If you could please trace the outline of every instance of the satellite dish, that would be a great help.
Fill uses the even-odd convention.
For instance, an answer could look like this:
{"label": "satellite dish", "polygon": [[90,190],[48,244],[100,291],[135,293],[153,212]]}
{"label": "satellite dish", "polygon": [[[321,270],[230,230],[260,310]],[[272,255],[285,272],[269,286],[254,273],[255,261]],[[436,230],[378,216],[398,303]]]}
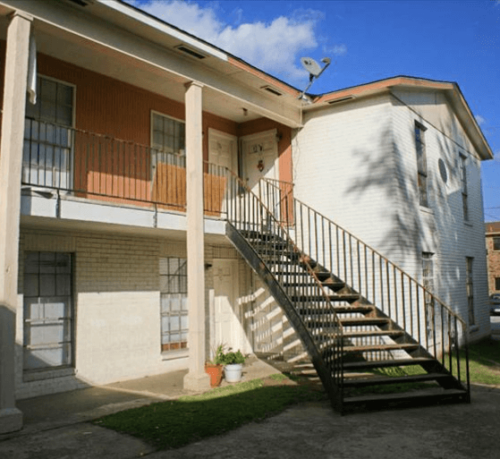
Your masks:
{"label": "satellite dish", "polygon": [[300,58],[301,63],[304,68],[309,74],[309,84],[304,90],[299,97],[299,99],[308,100],[307,96],[305,96],[306,91],[310,88],[315,78],[317,79],[331,63],[331,59],[326,57],[321,60],[325,65],[322,68],[313,58],[305,57]]}
{"label": "satellite dish", "polygon": [[301,60],[302,65],[306,71],[308,71],[309,74],[315,76],[313,77],[318,77],[322,71],[322,69],[318,63],[313,59],[308,57],[303,57],[299,60]]}

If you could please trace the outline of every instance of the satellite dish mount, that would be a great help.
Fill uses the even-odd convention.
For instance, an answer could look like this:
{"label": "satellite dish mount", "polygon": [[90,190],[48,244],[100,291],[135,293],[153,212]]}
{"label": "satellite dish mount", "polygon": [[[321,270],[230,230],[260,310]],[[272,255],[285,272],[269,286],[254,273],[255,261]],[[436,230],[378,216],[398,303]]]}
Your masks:
{"label": "satellite dish mount", "polygon": [[309,74],[309,83],[299,97],[299,100],[303,99],[308,100],[307,96],[305,96],[306,91],[310,88],[315,79],[318,79],[321,75],[331,63],[331,59],[326,57],[320,60],[325,64],[322,68],[313,58],[305,57],[301,57],[301,63],[304,68]]}

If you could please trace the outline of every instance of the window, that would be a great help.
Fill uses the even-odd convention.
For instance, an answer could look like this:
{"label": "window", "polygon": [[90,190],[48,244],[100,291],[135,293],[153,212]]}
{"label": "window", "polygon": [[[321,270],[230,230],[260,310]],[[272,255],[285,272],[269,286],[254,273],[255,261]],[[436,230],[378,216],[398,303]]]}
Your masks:
{"label": "window", "polygon": [[496,250],[500,250],[500,237],[493,237],[493,250],[498,251]]}
{"label": "window", "polygon": [[496,277],[498,278],[495,278],[495,289],[496,291],[500,291],[500,277]]}
{"label": "window", "polygon": [[420,205],[428,207],[428,184],[426,156],[425,142],[424,133],[426,129],[422,125],[415,121],[415,140],[417,160],[418,177],[417,175],[418,182],[419,200]]}
{"label": "window", "polygon": [[468,311],[469,325],[475,325],[474,304],[474,300],[473,277],[473,257],[466,257],[466,290],[468,306]]}
{"label": "window", "polygon": [[[152,136],[151,140],[152,152],[152,160],[153,170],[158,163],[173,164],[185,167],[185,126],[184,122],[153,112],[152,115]],[[171,155],[177,155],[183,159],[176,158]]]}
{"label": "window", "polygon": [[72,255],[68,253],[34,252],[28,252],[25,259],[24,275],[24,370],[36,370],[67,366],[73,365],[73,335],[72,266]]}
{"label": "window", "polygon": [[467,221],[469,220],[468,203],[467,179],[466,158],[464,155],[460,155],[460,167],[461,187],[463,207],[463,212],[464,220]]}
{"label": "window", "polygon": [[[422,261],[423,285],[429,292],[434,293],[434,266],[433,253],[423,252],[422,255]],[[425,303],[427,323],[427,328],[429,331],[433,330],[434,320],[434,309],[431,295],[427,293],[425,295]]]}
{"label": "window", "polygon": [[37,80],[37,103],[34,105],[26,101],[26,115],[23,156],[23,183],[54,188],[69,189],[72,183],[72,138],[73,114],[74,87],[54,80],[39,76]]}
{"label": "window", "polygon": [[161,330],[161,352],[187,348],[188,320],[187,279],[187,260],[182,258],[160,258],[160,265]]}

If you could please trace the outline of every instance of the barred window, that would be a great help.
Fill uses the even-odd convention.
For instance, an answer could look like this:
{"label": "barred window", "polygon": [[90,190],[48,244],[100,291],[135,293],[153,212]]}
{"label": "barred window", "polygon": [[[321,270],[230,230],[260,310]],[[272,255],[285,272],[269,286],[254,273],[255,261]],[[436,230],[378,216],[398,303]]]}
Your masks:
{"label": "barred window", "polygon": [[47,369],[73,365],[73,353],[74,343],[73,320],[72,275],[72,255],[68,253],[38,252],[27,252],[24,264],[24,336],[23,343],[24,347],[23,358],[25,371]]}
{"label": "barred window", "polygon": [[187,348],[188,320],[187,277],[187,260],[182,258],[160,258],[160,267],[161,329],[161,352]]}

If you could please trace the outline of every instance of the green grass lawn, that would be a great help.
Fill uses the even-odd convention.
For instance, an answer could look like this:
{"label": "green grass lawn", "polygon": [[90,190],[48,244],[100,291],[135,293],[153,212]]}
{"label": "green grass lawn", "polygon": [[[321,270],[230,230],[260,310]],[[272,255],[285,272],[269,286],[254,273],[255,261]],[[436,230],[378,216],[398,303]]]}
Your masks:
{"label": "green grass lawn", "polygon": [[322,392],[314,389],[308,385],[298,384],[291,385],[287,377],[280,374],[263,380],[259,379],[214,389],[204,394],[193,396],[185,396],[173,401],[163,402],[121,412],[95,420],[94,424],[135,436],[160,449],[176,448],[207,437],[224,433],[252,421],[258,421],[279,413],[292,404],[308,401],[326,400],[326,395]]}
{"label": "green grass lawn", "polygon": [[[202,395],[186,396],[174,401],[163,402],[117,413],[94,421],[96,425],[102,426],[140,438],[158,449],[176,448],[201,439],[227,432],[252,421],[259,421],[279,413],[292,404],[309,401],[327,400],[326,395],[309,384],[296,384],[285,375],[277,374],[263,380],[259,379],[212,390]],[[500,385],[500,342],[487,339],[471,345],[469,349],[471,383]],[[422,373],[423,369],[419,365],[399,368],[392,368],[376,371],[378,375],[399,376]],[[429,386],[424,383],[380,386],[378,392],[414,390]],[[462,356],[461,367],[462,377],[465,382],[465,360]]]}
{"label": "green grass lawn", "polygon": [[[469,359],[470,377],[471,383],[475,383],[493,385],[500,385],[500,341],[496,341],[491,339],[486,339],[469,346]],[[461,352],[461,376],[465,381],[465,357],[463,352]]]}

